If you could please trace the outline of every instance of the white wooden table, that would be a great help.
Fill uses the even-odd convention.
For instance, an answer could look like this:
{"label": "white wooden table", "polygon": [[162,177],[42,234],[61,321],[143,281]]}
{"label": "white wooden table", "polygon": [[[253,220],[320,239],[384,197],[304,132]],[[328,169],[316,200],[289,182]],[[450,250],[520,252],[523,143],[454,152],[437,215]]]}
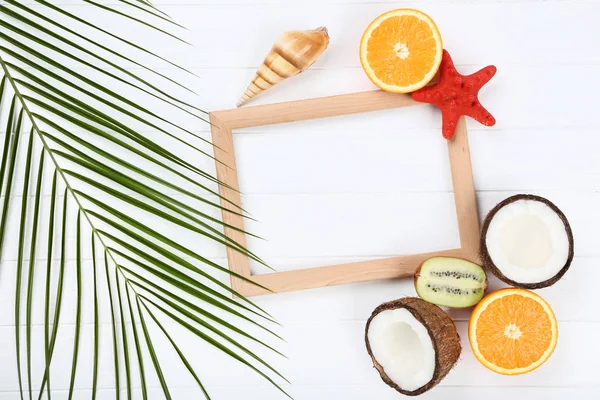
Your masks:
{"label": "white wooden table", "polygon": [[[394,1],[385,0],[157,0],[153,2],[191,31],[183,35],[195,44],[193,48],[152,41],[148,46],[189,67],[201,77],[193,82],[204,110],[233,108],[276,36],[285,30],[327,27],[332,40],[327,51],[309,71],[270,90],[255,100],[259,104],[368,90],[374,88],[360,67],[358,45],[361,34],[370,21],[383,12],[398,7],[414,7],[429,13],[439,26],[445,43],[460,71],[468,74],[491,63],[498,67],[498,75],[481,91],[481,101],[499,121],[492,129],[468,122],[475,182],[481,217],[500,200],[516,193],[534,193],[547,197],[565,211],[574,231],[576,257],[570,270],[556,286],[538,291],[553,307],[559,321],[559,342],[553,357],[539,369],[524,376],[506,377],[489,372],[474,359],[467,338],[468,311],[451,311],[462,338],[463,352],[458,365],[440,385],[422,397],[428,399],[600,399],[600,311],[597,285],[600,281],[600,123],[597,103],[600,90],[600,1],[492,0],[488,1],[450,0]],[[458,240],[446,151],[438,109],[422,107],[239,131],[235,139],[243,204],[259,222],[248,225],[249,230],[269,240],[250,240],[250,248],[280,270],[456,247]],[[284,387],[298,400],[339,400],[396,399],[402,397],[381,381],[364,349],[364,323],[377,304],[415,292],[411,280],[356,284],[255,298],[258,304],[273,314],[284,325],[280,332],[288,342],[279,347],[290,359],[270,358],[294,385]],[[285,398],[275,388],[245,368],[212,350],[198,351],[198,372],[214,399],[272,400]],[[0,400],[18,399],[12,317],[3,311],[0,317]],[[199,398],[199,393],[189,377],[170,371],[175,399]],[[109,354],[101,367],[99,399],[113,399]],[[0,289],[0,308],[11,302],[12,273],[6,267]],[[53,373],[56,380],[54,399],[66,398],[69,377],[61,377],[60,364]],[[90,375],[83,371],[77,381],[76,399],[89,399]],[[152,381],[151,398],[163,398],[158,382]],[[214,247],[213,258],[224,264],[224,249]],[[82,355],[90,352],[90,343],[82,344]],[[196,128],[208,134],[207,125]],[[502,286],[492,278],[493,287]],[[70,354],[63,363],[70,365]]]}

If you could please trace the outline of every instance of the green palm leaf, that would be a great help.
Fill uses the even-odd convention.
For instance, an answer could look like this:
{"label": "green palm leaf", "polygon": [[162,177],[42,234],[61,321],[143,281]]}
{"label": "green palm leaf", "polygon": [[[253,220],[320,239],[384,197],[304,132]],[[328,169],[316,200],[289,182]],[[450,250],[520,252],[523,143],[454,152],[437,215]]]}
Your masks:
{"label": "green palm leaf", "polygon": [[[57,336],[62,306],[63,284],[66,259],[66,227],[67,205],[67,189],[65,189],[63,197],[61,232],[61,239],[60,243],[61,253],[59,266],[58,279],[56,286],[56,292],[53,316],[52,330],[50,335],[46,334],[49,338],[45,342],[45,367],[39,394],[38,400],[42,398],[46,384],[47,386],[47,393],[49,398],[51,397],[50,378],[50,367]],[[45,323],[45,332],[50,331],[48,326],[50,315],[49,311],[50,299],[50,283],[48,282],[46,292]],[[57,180],[53,179],[53,199],[56,193],[54,185]],[[48,256],[48,264],[52,269],[52,259]],[[52,234],[49,234],[49,240],[51,240]],[[47,281],[49,281],[50,275],[48,275]]]}
{"label": "green palm leaf", "polygon": [[137,22],[144,25],[149,27],[180,41],[184,43],[189,44],[184,40],[174,35],[151,24],[127,14],[114,9],[91,0],[81,0],[86,3],[92,4],[98,7],[116,14]]}
{"label": "green palm leaf", "polygon": [[[33,143],[33,131],[29,136],[27,151],[27,156],[25,166],[25,180],[22,193],[21,213],[19,233],[19,238],[17,266],[16,286],[15,309],[15,339],[17,362],[19,386],[21,393],[21,398],[23,398],[23,388],[21,372],[21,352],[20,348],[21,338],[20,334],[21,330],[20,324],[21,320],[21,283],[23,272],[25,245],[25,234],[27,218],[27,204],[29,189],[29,182],[31,167]],[[30,366],[29,363],[27,366],[29,371]]]}
{"label": "green palm leaf", "polygon": [[[44,319],[44,338],[45,358],[44,358],[46,369],[46,374],[49,374],[50,352],[50,298],[51,286],[52,266],[54,235],[55,210],[57,183],[57,172],[54,171],[52,183],[52,188],[50,208],[49,212],[50,214],[48,229],[48,247],[46,273],[45,296]],[[48,392],[48,397],[51,398],[51,390],[49,387]],[[56,327],[58,324],[56,321],[55,323]]]}
{"label": "green palm leaf", "polygon": [[[193,73],[178,65],[148,50],[143,47],[125,39],[113,34],[106,30],[101,28],[96,25],[62,9],[44,0],[33,0],[43,5],[49,9],[57,13],[61,14],[70,18],[86,26],[103,33],[108,37],[110,37],[126,44],[137,50],[151,55],[177,68],[187,72],[193,75]],[[13,1],[15,0],[8,0]]]}
{"label": "green palm leaf", "polygon": [[[31,399],[37,390],[39,399],[52,397],[53,360],[57,341],[64,334],[65,308],[74,309],[71,343],[68,387],[68,399],[72,399],[80,375],[89,369],[91,376],[90,399],[98,394],[102,347],[110,345],[116,398],[132,396],[133,382],[139,381],[143,399],[148,397],[148,378],[155,376],[166,399],[172,398],[163,351],[175,351],[183,371],[190,374],[203,398],[209,398],[209,392],[186,356],[184,347],[163,321],[178,325],[202,342],[259,374],[284,393],[285,378],[261,356],[261,352],[282,355],[269,340],[281,340],[272,325],[276,324],[270,315],[221,281],[227,274],[252,282],[214,261],[201,245],[180,242],[177,233],[194,238],[194,243],[210,243],[237,251],[264,265],[259,257],[223,233],[224,227],[250,234],[211,215],[222,210],[247,217],[242,207],[220,197],[217,178],[196,165],[199,157],[214,162],[210,141],[179,122],[176,117],[193,115],[195,120],[207,122],[205,113],[179,94],[193,95],[188,82],[180,82],[143,64],[139,57],[150,56],[172,68],[188,71],[154,52],[46,0],[35,0],[35,8],[14,0],[4,0],[0,5],[0,118],[4,134],[0,149],[0,256],[11,250],[17,258],[14,305],[16,364],[20,397]],[[183,28],[147,0],[118,0],[118,6],[111,7],[92,0],[79,0],[105,18],[115,18],[165,36],[180,44],[186,41],[170,30]],[[45,347],[39,355],[34,349],[37,304],[43,311],[41,337]],[[91,363],[84,363],[83,342],[89,340],[93,345]],[[65,297],[67,276],[75,277],[74,298]],[[190,160],[173,152],[174,144],[195,152]],[[18,243],[14,250],[3,245],[13,231]],[[83,326],[88,314],[93,328],[88,339]],[[110,43],[116,39],[129,50],[116,51]],[[103,338],[100,325],[110,324],[109,338]],[[31,367],[37,362],[45,367],[40,375]],[[131,67],[143,69],[149,78],[134,73]],[[10,214],[19,216],[17,224],[8,224]],[[37,280],[44,282],[41,294],[35,290]],[[170,349],[156,345],[166,337]],[[264,339],[248,330],[248,326],[265,335]],[[85,262],[87,250],[91,248],[91,262]],[[20,202],[11,202],[15,193],[21,197]],[[94,39],[85,33],[94,30]]]}
{"label": "green palm leaf", "polygon": [[75,333],[73,349],[73,358],[72,362],[70,383],[69,390],[69,400],[71,400],[73,393],[78,363],[78,359],[81,331],[82,300],[83,293],[82,292],[82,281],[81,248],[81,210],[79,210],[77,216],[77,225],[76,252],[76,263],[77,301],[76,312]]}
{"label": "green palm leaf", "polygon": [[[65,26],[61,25],[52,19],[14,0],[5,0],[5,2],[22,10],[64,31],[93,46],[95,46],[121,59],[131,63],[173,83],[174,84],[185,88],[182,84],[165,75],[158,72],[132,59],[113,50],[108,47],[94,41]],[[192,89],[186,88],[186,90],[190,90]],[[24,18],[21,15],[20,18]]]}

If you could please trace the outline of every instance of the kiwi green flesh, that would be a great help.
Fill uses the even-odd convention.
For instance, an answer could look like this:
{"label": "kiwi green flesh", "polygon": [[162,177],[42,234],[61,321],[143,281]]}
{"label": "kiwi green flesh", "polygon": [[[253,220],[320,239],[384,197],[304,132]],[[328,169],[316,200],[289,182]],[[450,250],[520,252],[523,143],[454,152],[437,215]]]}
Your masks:
{"label": "kiwi green flesh", "polygon": [[487,278],[484,270],[478,265],[466,260],[446,257],[434,257],[424,262],[415,275],[415,285],[418,295],[424,300],[437,305],[455,308],[462,308],[474,306],[483,298],[487,284]]}

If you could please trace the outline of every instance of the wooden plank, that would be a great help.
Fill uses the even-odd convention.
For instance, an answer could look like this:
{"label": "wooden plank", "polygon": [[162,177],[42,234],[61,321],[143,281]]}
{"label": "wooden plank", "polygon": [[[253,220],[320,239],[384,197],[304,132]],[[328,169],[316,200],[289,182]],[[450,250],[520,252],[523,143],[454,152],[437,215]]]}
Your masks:
{"label": "wooden plank", "polygon": [[[253,281],[270,289],[276,293],[347,284],[376,280],[405,278],[413,276],[418,266],[427,259],[434,256],[443,256],[467,258],[467,254],[460,249],[395,257],[320,267],[310,268],[252,276]],[[240,292],[247,296],[269,294],[269,292],[259,287],[243,281]]]}
{"label": "wooden plank", "polygon": [[220,111],[213,113],[219,119],[227,122],[227,126],[232,129],[252,127],[330,117],[413,106],[422,104],[413,100],[410,95],[395,94],[379,90],[363,92],[280,103],[266,105],[250,106],[235,109]]}
{"label": "wooden plank", "polygon": [[[241,197],[239,191],[239,184],[236,169],[235,152],[232,132],[226,125],[213,114],[209,114],[210,120],[212,124],[212,138],[215,148],[216,168],[217,176],[220,181],[232,189],[219,184],[219,192],[222,197],[220,201],[225,210],[222,211],[222,218],[224,223],[242,230],[244,229],[244,221],[242,216],[226,211],[231,210],[238,212],[241,211],[232,204],[241,206]],[[228,247],[226,248],[229,269],[234,272],[243,276],[250,276],[251,272],[249,258],[243,254]],[[243,247],[247,249],[246,235],[239,231],[225,226],[224,231],[226,236]],[[243,281],[232,276],[231,281],[232,290],[240,291]]]}
{"label": "wooden plank", "polygon": [[479,258],[479,246],[480,230],[479,219],[477,211],[477,201],[472,173],[472,169],[466,125],[465,117],[461,117],[458,122],[454,138],[448,142],[448,146],[454,193],[455,202],[457,214],[459,234],[461,242],[461,246],[467,256],[465,258],[477,262]]}

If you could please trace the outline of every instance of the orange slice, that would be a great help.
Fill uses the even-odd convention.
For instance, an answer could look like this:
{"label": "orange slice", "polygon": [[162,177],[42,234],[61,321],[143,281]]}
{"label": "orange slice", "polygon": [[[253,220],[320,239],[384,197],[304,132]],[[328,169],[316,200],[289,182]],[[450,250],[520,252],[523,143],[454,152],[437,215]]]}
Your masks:
{"label": "orange slice", "polygon": [[549,358],[556,346],[558,335],[557,321],[551,308],[547,302],[535,293],[522,289],[511,288],[497,291],[487,296],[477,305],[472,314],[469,325],[469,339],[476,358],[486,367],[498,373],[506,375],[515,375],[529,372],[537,368]]}
{"label": "orange slice", "polygon": [[399,93],[407,93],[420,89],[430,82],[435,75],[440,65],[442,57],[442,41],[438,28],[429,16],[420,11],[411,9],[396,9],[383,14],[374,20],[368,27],[362,37],[360,45],[360,57],[363,68],[372,82],[383,90]]}

